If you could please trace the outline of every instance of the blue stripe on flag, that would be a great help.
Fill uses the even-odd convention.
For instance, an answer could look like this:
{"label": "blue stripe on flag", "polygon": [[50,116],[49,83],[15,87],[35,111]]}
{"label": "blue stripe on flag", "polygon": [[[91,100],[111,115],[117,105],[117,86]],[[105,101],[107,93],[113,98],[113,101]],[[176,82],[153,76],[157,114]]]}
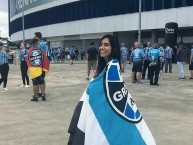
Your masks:
{"label": "blue stripe on flag", "polygon": [[127,104],[126,107],[125,111],[125,115],[129,117],[130,118],[139,118],[140,117],[140,113],[138,109],[137,110],[135,113],[129,104]]}
{"label": "blue stripe on flag", "polygon": [[120,117],[113,111],[108,102],[106,98],[103,85],[103,82],[104,70],[102,74],[96,79],[89,84],[87,94],[88,92],[89,98],[89,103],[98,121],[100,126],[108,141],[110,145],[146,145],[140,133],[135,125],[126,121]]}
{"label": "blue stripe on flag", "polygon": [[113,81],[120,81],[120,79],[117,67],[116,65],[112,65],[109,70],[108,80]]}
{"label": "blue stripe on flag", "polygon": [[127,104],[126,107],[125,111],[125,115],[129,117],[130,118],[135,118],[134,115],[135,117],[135,113],[130,106],[130,105]]}

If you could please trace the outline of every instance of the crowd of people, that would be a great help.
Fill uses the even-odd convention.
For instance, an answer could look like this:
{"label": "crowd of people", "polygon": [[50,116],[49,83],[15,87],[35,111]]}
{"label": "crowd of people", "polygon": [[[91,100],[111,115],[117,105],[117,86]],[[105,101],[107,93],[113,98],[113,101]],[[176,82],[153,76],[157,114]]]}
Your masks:
{"label": "crowd of people", "polygon": [[[90,72],[93,71],[92,79],[89,83],[87,88],[79,102],[74,112],[69,129],[70,136],[68,144],[71,145],[76,144],[83,145],[85,141],[89,144],[91,144],[105,135],[102,141],[109,142],[118,142],[115,138],[107,138],[115,133],[116,133],[116,137],[119,138],[118,143],[119,142],[127,138],[122,134],[122,130],[132,136],[132,141],[137,144],[144,142],[147,144],[156,144],[152,135],[149,129],[143,120],[141,115],[135,104],[124,83],[121,73],[126,73],[126,65],[129,63],[132,67],[132,83],[137,84],[143,84],[142,80],[147,79],[149,80],[150,85],[159,85],[158,80],[164,78],[163,73],[172,73],[172,59],[174,55],[176,59],[179,72],[179,79],[184,80],[186,76],[184,70],[184,65],[187,61],[189,63],[190,79],[193,79],[193,43],[192,46],[191,53],[189,54],[183,42],[179,42],[176,54],[174,53],[172,48],[168,45],[164,46],[157,43],[152,45],[148,41],[146,46],[134,41],[134,46],[127,50],[125,43],[121,43],[121,48],[118,40],[115,36],[108,34],[101,38],[98,48],[94,46],[95,42],[91,42],[89,47],[85,53],[82,48],[79,52],[77,48],[73,46],[69,49],[68,48],[64,49],[60,48],[49,50],[46,42],[42,39],[42,35],[40,32],[36,32],[34,38],[31,42],[31,45],[28,50],[24,41],[20,45],[20,52],[18,58],[21,62],[20,66],[22,82],[21,87],[30,87],[29,78],[31,78],[33,87],[33,93],[31,101],[37,102],[41,96],[42,101],[46,101],[46,83],[45,78],[50,66],[50,61],[59,62],[63,60],[71,60],[71,66],[74,60],[78,60],[79,53],[81,54],[81,59],[82,61],[84,54],[87,61],[87,74],[86,79],[90,81]],[[0,74],[1,72],[0,86],[3,82],[3,89],[7,92],[7,81],[9,69],[9,57],[15,54],[14,50],[9,49],[8,45],[4,44],[0,53]],[[110,130],[104,134],[102,131],[98,133],[98,136],[91,136],[90,132],[95,132],[95,130]],[[146,132],[141,131],[139,128],[145,128]],[[120,128],[116,128],[115,126],[122,127],[120,132]],[[96,126],[96,122],[101,125]],[[137,131],[139,134],[135,135]],[[92,131],[89,128],[92,128]]]}
{"label": "crowd of people", "polygon": [[132,83],[135,83],[142,84],[141,80],[147,79],[150,80],[150,85],[159,85],[158,81],[159,79],[163,80],[163,74],[166,73],[172,73],[172,58],[176,59],[179,72],[179,80],[184,80],[186,76],[185,74],[184,67],[185,63],[189,63],[189,68],[191,76],[190,79],[192,79],[192,71],[193,71],[192,67],[193,47],[193,43],[192,45],[191,54],[186,47],[182,41],[178,45],[176,55],[173,50],[168,44],[164,48],[163,44],[154,43],[152,46],[150,42],[147,42],[147,44],[144,48],[144,45],[140,44],[137,42],[135,42],[133,47],[131,47],[130,52],[129,52],[124,43],[121,44],[123,44],[120,50],[121,54],[122,72],[124,72],[127,61],[127,59],[131,65],[132,63],[132,74],[131,79],[132,77]]}
{"label": "crowd of people", "polygon": [[[49,70],[49,66],[51,58],[51,54],[50,50],[49,50],[46,42],[42,39],[42,35],[40,32],[36,32],[34,37],[31,42],[31,46],[27,49],[25,42],[21,42],[19,46],[20,47],[20,51],[18,56],[17,57],[20,61],[20,68],[21,72],[22,84],[20,87],[26,87],[26,88],[30,87],[30,83],[28,73],[29,70],[29,74],[32,81],[33,87],[33,95],[31,101],[35,101],[37,102],[39,97],[41,97],[43,101],[46,101],[46,97],[45,88],[46,88],[45,75]],[[0,86],[3,82],[3,90],[8,91],[7,85],[9,69],[9,62],[10,56],[16,55],[15,51],[9,48],[8,44],[4,44],[1,49],[0,52],[0,72],[1,76],[0,81]]]}
{"label": "crowd of people", "polygon": [[[193,79],[193,45],[192,43],[191,55],[185,46],[183,42],[180,42],[175,52],[168,44],[164,48],[164,45],[155,43],[152,46],[150,41],[145,45],[140,44],[136,41],[133,46],[128,49],[125,43],[121,43],[120,50],[120,58],[121,72],[124,73],[126,69],[126,66],[128,63],[131,64],[132,69],[132,73],[131,78],[132,83],[143,84],[142,80],[146,79],[150,80],[150,85],[159,85],[158,81],[164,79],[164,73],[172,73],[172,62],[174,57],[176,60],[179,72],[179,80],[184,80],[186,76],[184,69],[184,64],[188,62],[189,64],[190,75],[190,79]],[[38,45],[37,47],[43,50],[48,58],[50,62],[61,63],[64,61],[69,61],[72,65],[74,60],[77,61],[81,58],[81,60],[86,59],[87,63],[87,72],[86,79],[90,80],[90,75],[91,69],[94,73],[97,67],[97,58],[99,54],[99,51],[94,42],[91,42],[89,47],[86,51],[82,48],[78,50],[75,46],[70,47],[65,49],[60,47],[56,48],[53,48],[48,51],[47,44],[42,38],[42,34],[40,32],[36,32],[34,38],[38,40]],[[0,53],[0,69],[1,75],[0,84],[3,83],[3,89],[7,91],[7,81],[9,69],[10,57],[14,55],[15,51],[9,48],[7,44],[4,44]],[[20,43],[20,49],[19,56],[16,58],[20,59],[20,67],[22,79],[22,83],[21,87],[30,87],[29,82],[28,71],[29,65],[27,65],[27,54],[29,49],[32,45],[27,49],[25,42]],[[45,96],[45,82],[44,78],[46,73],[43,70],[42,77],[44,81],[44,85],[37,94],[40,94],[37,96]]]}
{"label": "crowd of people", "polygon": [[59,47],[57,48],[52,48],[51,50],[51,54],[53,63],[64,63],[64,61],[71,61],[71,64],[73,64],[73,61],[79,61],[79,56],[81,61],[82,60],[83,60],[85,56],[85,51],[81,47],[79,51],[78,48],[74,46],[73,46],[69,48],[68,47],[64,48]]}

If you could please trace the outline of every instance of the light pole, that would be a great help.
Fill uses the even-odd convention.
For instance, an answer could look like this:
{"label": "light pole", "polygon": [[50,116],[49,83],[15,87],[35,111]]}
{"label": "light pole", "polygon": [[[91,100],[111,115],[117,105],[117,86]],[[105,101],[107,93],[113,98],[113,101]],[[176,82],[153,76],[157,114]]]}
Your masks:
{"label": "light pole", "polygon": [[139,17],[138,30],[138,43],[141,43],[141,0],[139,0]]}
{"label": "light pole", "polygon": [[24,7],[23,9],[24,5],[24,0],[22,0],[22,23],[23,37],[23,42],[25,42],[25,34],[24,21]]}

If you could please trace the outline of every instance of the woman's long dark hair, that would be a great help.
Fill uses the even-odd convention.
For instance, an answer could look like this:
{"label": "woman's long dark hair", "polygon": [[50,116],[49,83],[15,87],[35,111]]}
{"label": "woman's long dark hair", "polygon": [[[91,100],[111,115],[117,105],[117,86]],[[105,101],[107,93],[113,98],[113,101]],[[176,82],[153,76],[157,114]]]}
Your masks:
{"label": "woman's long dark hair", "polygon": [[19,50],[22,43],[23,43],[26,50],[27,48],[27,46],[25,42],[21,41],[19,44]]}
{"label": "woman's long dark hair", "polygon": [[97,71],[96,69],[97,76],[94,77],[96,77],[101,73],[106,66],[109,61],[111,61],[113,59],[118,59],[120,65],[120,49],[119,40],[114,35],[108,34],[106,35],[104,35],[101,39],[99,45],[101,44],[102,40],[106,38],[108,39],[112,49],[111,52],[111,54],[110,54],[108,62],[107,62],[106,62],[104,58],[100,56],[100,48],[99,51],[98,60]]}

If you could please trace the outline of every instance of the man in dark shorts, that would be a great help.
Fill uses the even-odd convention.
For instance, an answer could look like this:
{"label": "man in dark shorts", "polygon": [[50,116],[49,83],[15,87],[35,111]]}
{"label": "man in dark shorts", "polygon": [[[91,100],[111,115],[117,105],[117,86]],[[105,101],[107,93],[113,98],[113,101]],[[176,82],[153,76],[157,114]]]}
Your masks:
{"label": "man in dark shorts", "polygon": [[[42,33],[40,32],[35,32],[34,39],[37,39],[38,40],[38,44],[37,47],[44,51],[45,55],[49,61],[45,63],[49,63],[46,65],[49,65],[51,60],[51,52],[49,47],[48,46],[46,41],[42,39]],[[44,90],[42,92],[41,89],[40,85],[39,87],[39,93],[38,93],[40,97],[43,96],[43,98],[46,94],[45,95],[46,86],[46,82],[44,79],[44,84],[42,89]],[[45,76],[45,71],[44,73],[44,78]]]}
{"label": "man in dark shorts", "polygon": [[132,72],[132,83],[136,83],[135,79],[134,78],[135,73],[137,72],[137,83],[142,84],[141,80],[142,72],[143,58],[144,60],[145,55],[141,48],[140,47],[138,42],[135,42],[134,45],[135,49],[132,51],[130,56],[133,63]]}
{"label": "man in dark shorts", "polygon": [[43,94],[45,94],[45,91],[44,86],[45,82],[44,77],[45,79],[45,72],[46,74],[49,70],[49,60],[46,56],[45,52],[41,49],[37,47],[38,45],[38,39],[33,39],[32,42],[32,47],[28,50],[27,57],[26,59],[29,71],[30,77],[32,80],[33,86],[33,90],[34,94],[31,100],[37,102],[38,100],[39,94],[38,96],[39,88],[40,86],[40,88],[42,95],[42,101],[46,101],[46,97]]}
{"label": "man in dark shorts", "polygon": [[94,47],[94,42],[91,42],[90,45],[90,47],[87,51],[86,58],[88,62],[87,63],[87,75],[86,79],[89,80],[90,72],[91,68],[93,71],[96,70],[97,63],[97,59],[98,49]]}

